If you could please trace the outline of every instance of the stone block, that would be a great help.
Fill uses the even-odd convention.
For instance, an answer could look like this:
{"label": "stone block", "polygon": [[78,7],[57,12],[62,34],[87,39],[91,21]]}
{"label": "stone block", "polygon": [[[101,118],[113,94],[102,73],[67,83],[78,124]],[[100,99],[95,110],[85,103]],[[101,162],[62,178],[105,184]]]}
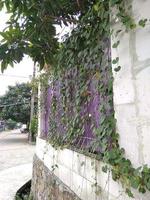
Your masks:
{"label": "stone block", "polygon": [[83,177],[86,177],[86,156],[82,154],[80,154],[76,152],[74,152],[73,157],[73,163],[72,168],[73,172],[74,172],[78,174]]}
{"label": "stone block", "polygon": [[135,99],[134,82],[134,81],[130,79],[118,78],[116,78],[118,79],[114,81],[114,87],[113,85],[114,95],[114,104],[116,105],[125,104],[134,103]]}
{"label": "stone block", "polygon": [[68,169],[72,169],[73,161],[73,151],[72,151],[68,149],[64,149],[62,150],[58,150],[58,163],[62,165],[67,167]]}
{"label": "stone block", "polygon": [[56,171],[54,169],[54,174],[66,185],[69,187],[71,187],[71,182],[72,184],[71,180],[72,182],[71,177],[71,170],[66,167],[62,165],[58,164],[58,168],[57,166]]}
{"label": "stone block", "polygon": [[116,67],[116,65],[112,65],[112,69],[115,80],[115,81],[120,82],[120,80],[125,79],[132,79],[132,68],[130,50],[130,34],[128,33],[124,33],[119,36],[118,37],[115,41],[112,39],[112,45],[119,40],[120,42],[119,46],[116,48],[112,48],[111,51],[112,56],[112,60],[116,58],[117,57],[119,57],[119,61],[118,65],[122,67],[121,68],[120,71],[116,72],[114,70]]}
{"label": "stone block", "polygon": [[146,164],[148,164],[150,168],[150,126],[144,126],[146,127],[142,127],[142,136],[141,140],[143,141],[141,141],[143,145],[141,146],[141,150],[143,153],[143,165]]}
{"label": "stone block", "polygon": [[[82,199],[86,199],[88,198],[88,194],[91,192],[87,190],[87,180],[83,177],[79,175],[76,173],[72,172],[71,177],[71,187],[70,187],[73,192],[74,190],[76,194]],[[91,183],[90,183],[91,185],[93,184]]]}
{"label": "stone block", "polygon": [[[143,61],[150,58],[150,36],[149,38],[150,30],[150,26],[148,25],[144,28],[139,28],[136,32],[136,50],[137,56],[139,61]],[[150,4],[149,5],[150,7]]]}
{"label": "stone block", "polygon": [[115,116],[117,120],[117,132],[119,133],[120,137],[119,142],[121,147],[124,148],[126,153],[125,152],[126,157],[130,159],[132,161],[133,165],[138,167],[140,163],[139,162],[139,136],[137,130],[137,119],[136,108],[134,104],[128,104],[126,105],[120,105],[115,107]]}
{"label": "stone block", "polygon": [[44,147],[45,149],[46,145],[45,141],[39,138],[37,138],[36,147],[36,153],[41,160],[45,159],[44,158],[44,152],[43,154],[44,151]]}
{"label": "stone block", "polygon": [[[143,68],[137,75],[136,81],[136,85],[137,99],[136,99],[138,106],[139,116],[144,117],[144,116],[148,118],[144,120],[144,121],[150,124],[150,114],[149,116],[150,110],[150,80],[149,76],[150,72],[150,62],[149,65],[144,67]],[[142,121],[142,118],[141,119]]]}
{"label": "stone block", "polygon": [[86,156],[86,179],[94,184],[96,181],[96,160],[93,158]]}
{"label": "stone block", "polygon": [[148,20],[150,15],[149,10],[150,4],[149,0],[133,0],[132,4],[132,8],[133,14],[134,17],[137,22],[141,19],[143,19],[148,18]]}
{"label": "stone block", "polygon": [[49,171],[52,171],[53,167],[55,164],[54,159],[53,161],[53,157],[52,159],[48,154],[48,153],[44,155],[44,163],[47,168],[51,170]]}

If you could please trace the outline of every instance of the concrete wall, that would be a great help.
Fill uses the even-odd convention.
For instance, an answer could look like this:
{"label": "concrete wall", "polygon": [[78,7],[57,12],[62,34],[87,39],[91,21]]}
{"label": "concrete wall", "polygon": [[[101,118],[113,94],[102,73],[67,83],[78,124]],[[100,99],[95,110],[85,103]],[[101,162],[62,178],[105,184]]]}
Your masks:
{"label": "concrete wall", "polygon": [[[112,180],[111,175],[103,173],[101,169],[104,164],[99,161],[95,160],[95,159],[73,151],[68,149],[58,150],[55,149],[43,139],[37,138],[36,153],[37,158],[44,163],[47,168],[52,173],[65,185],[72,191],[82,200],[109,200],[114,200],[121,195],[121,200],[127,200],[126,195],[122,195],[122,189],[120,185]],[[36,182],[40,181],[36,176]],[[38,170],[37,174],[41,173]],[[34,174],[36,174],[35,169],[34,170]],[[37,188],[33,189],[33,192]],[[52,200],[51,199],[45,199],[47,200]],[[39,198],[38,200],[43,200]],[[32,178],[35,180],[35,177]],[[44,175],[43,180],[44,182]],[[71,199],[74,200],[74,198]]]}
{"label": "concrete wall", "polygon": [[[130,33],[122,33],[119,37],[121,43],[117,49],[112,49],[112,58],[119,57],[120,59],[119,65],[121,65],[121,71],[114,73],[114,96],[115,116],[116,114],[118,132],[120,136],[120,144],[126,151],[126,156],[133,162],[134,166],[137,166],[145,164],[150,164],[150,103],[150,26],[149,21],[145,28],[140,27],[133,31],[130,31]],[[133,0],[133,16],[137,22],[141,19],[146,18],[150,19],[150,0]],[[119,23],[115,28],[117,29],[119,27]],[[112,43],[114,42],[112,37]]]}
{"label": "concrete wall", "polygon": [[[117,129],[120,136],[120,146],[124,148],[126,152],[126,157],[130,159],[135,167],[147,164],[150,166],[150,94],[150,26],[149,24],[144,28],[140,27],[132,31],[120,34],[120,46],[116,49],[112,49],[112,58],[120,57],[119,64],[122,69],[118,72],[114,72],[114,98],[115,116],[117,120]],[[42,161],[47,168],[64,184],[69,188],[79,197],[83,200],[129,200],[130,198],[126,196],[121,185],[113,181],[110,174],[104,174],[101,169],[103,165],[101,162],[89,157],[67,149],[61,150],[55,150],[50,144],[46,144],[46,141],[39,138],[37,139],[36,154],[38,159]],[[150,0],[133,0],[133,14],[137,22],[142,18],[150,18]],[[150,200],[150,193],[143,194],[135,193],[135,200]],[[113,28],[119,29],[119,23]],[[115,42],[112,36],[112,43]]]}
{"label": "concrete wall", "polygon": [[[34,167],[33,180],[33,185],[32,189],[33,193],[37,195],[37,191],[41,191],[41,188],[43,188],[42,193],[39,192],[38,198],[35,198],[35,200],[43,200],[40,196],[48,191],[48,188],[44,187],[52,184],[48,181],[52,179],[52,175],[57,178],[58,182],[61,182],[61,189],[63,185],[63,187],[68,188],[68,194],[71,190],[75,194],[72,199],[70,196],[69,200],[81,199],[82,200],[130,200],[130,198],[125,194],[124,190],[120,184],[112,180],[111,173],[106,174],[102,171],[103,163],[95,159],[76,152],[68,149],[58,150],[55,149],[43,139],[37,138],[36,153],[36,157],[40,160],[35,164],[43,163],[38,167]],[[135,200],[150,200],[150,193],[142,194],[137,193],[133,191],[134,192]],[[43,173],[38,169],[43,168],[43,165],[48,169],[51,175]],[[45,200],[51,200],[53,199],[50,195],[50,198]],[[56,190],[60,193],[59,189]],[[43,175],[39,175],[41,172]],[[39,184],[37,183],[42,182]]]}

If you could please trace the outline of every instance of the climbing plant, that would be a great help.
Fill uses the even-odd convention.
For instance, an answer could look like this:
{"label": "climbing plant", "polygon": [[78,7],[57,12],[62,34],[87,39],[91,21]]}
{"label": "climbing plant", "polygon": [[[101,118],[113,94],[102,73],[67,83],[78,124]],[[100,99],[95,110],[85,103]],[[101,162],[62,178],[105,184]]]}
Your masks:
{"label": "climbing plant", "polygon": [[[112,34],[118,36],[121,32],[135,29],[137,25],[144,27],[147,20],[145,19],[139,21],[139,24],[135,24],[133,18],[128,14],[128,10],[132,10],[130,6],[125,6],[124,1],[97,1],[80,20],[78,25],[62,45],[57,56],[57,66],[53,71],[55,79],[51,86],[52,90],[51,97],[49,102],[51,106],[49,124],[50,124],[48,137],[50,142],[56,147],[70,147],[74,146],[81,149],[85,152],[89,152],[96,153],[98,158],[104,161],[107,165],[101,169],[105,172],[109,171],[107,166],[111,166],[112,177],[115,181],[119,180],[126,189],[126,193],[131,197],[134,197],[131,191],[131,188],[138,189],[140,193],[145,193],[149,189],[150,179],[150,170],[146,165],[135,169],[130,160],[126,159],[124,149],[120,148],[118,142],[119,136],[116,132],[113,105],[113,98],[111,64],[116,66],[114,69],[117,73],[121,67],[119,64],[119,57],[116,57],[111,63],[110,42],[109,40]],[[118,20],[124,25],[122,29],[114,30],[111,27],[110,12],[110,8],[115,9],[116,15],[114,16],[114,20]],[[121,41],[117,40],[112,44],[112,48],[117,48]]]}
{"label": "climbing plant", "polygon": [[[129,1],[121,0],[108,0],[78,1],[57,0],[53,1],[47,0],[43,1],[27,0],[18,1],[19,0],[4,0],[0,2],[0,7],[6,6],[7,10],[11,13],[11,17],[8,23],[8,29],[0,34],[3,38],[0,46],[1,50],[0,55],[0,59],[2,62],[2,71],[9,65],[20,61],[25,53],[32,57],[34,61],[39,63],[41,67],[47,66],[45,70],[50,71],[50,78],[54,77],[47,88],[47,101],[50,105],[50,109],[46,112],[50,114],[48,120],[50,124],[48,138],[51,143],[55,146],[66,147],[80,147],[85,151],[97,154],[97,157],[106,163],[102,171],[107,172],[109,166],[111,167],[112,177],[115,181],[119,180],[126,189],[127,194],[131,197],[134,197],[130,188],[134,188],[143,193],[150,189],[150,169],[146,165],[135,169],[130,160],[126,159],[124,149],[120,148],[118,142],[119,136],[116,131],[113,107],[112,88],[112,84],[113,80],[111,72],[111,65],[115,65],[114,71],[118,72],[121,67],[119,64],[119,57],[114,58],[111,62],[110,41],[110,37],[115,35],[115,41],[111,48],[117,48],[120,42],[117,38],[121,32],[134,29],[138,26],[144,27],[148,19],[142,19],[136,24],[130,12],[132,8]],[[75,26],[70,36],[68,35],[63,43],[59,44],[56,38],[55,24],[62,25],[63,22],[65,25],[72,24]],[[115,22],[122,24],[118,30],[112,28]]]}

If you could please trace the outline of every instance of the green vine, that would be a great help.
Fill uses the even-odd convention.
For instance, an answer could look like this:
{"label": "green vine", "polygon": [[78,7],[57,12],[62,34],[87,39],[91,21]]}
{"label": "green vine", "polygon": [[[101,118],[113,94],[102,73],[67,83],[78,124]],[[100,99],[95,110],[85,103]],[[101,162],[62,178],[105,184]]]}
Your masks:
{"label": "green vine", "polygon": [[[58,62],[54,72],[56,77],[60,80],[66,76],[65,73],[71,69],[77,68],[80,79],[75,80],[67,78],[68,82],[63,85],[62,93],[64,92],[62,101],[63,103],[63,107],[67,109],[72,109],[68,105],[68,99],[72,104],[76,116],[74,119],[68,118],[66,109],[61,120],[67,125],[67,138],[60,139],[60,135],[54,136],[54,133],[49,139],[53,146],[70,147],[76,138],[80,137],[84,133],[83,126],[84,122],[89,120],[88,117],[83,119],[79,114],[80,108],[83,103],[88,102],[90,98],[88,94],[88,86],[87,80],[94,77],[99,80],[98,91],[108,96],[112,96],[112,87],[113,79],[110,77],[107,90],[105,85],[102,80],[101,73],[105,70],[105,66],[111,68],[111,61],[108,58],[104,53],[105,49],[106,38],[110,37],[115,32],[116,36],[123,31],[128,31],[137,27],[138,25],[142,27],[146,26],[147,19],[141,19],[137,25],[127,11],[131,10],[131,6],[125,6],[126,1],[118,0],[113,0],[109,1],[97,1],[81,19],[79,24],[73,31],[70,37],[63,43],[57,58]],[[119,180],[126,189],[126,193],[131,197],[134,197],[131,188],[137,189],[139,192],[144,193],[148,190],[150,191],[150,170],[147,165],[138,168],[134,168],[130,160],[126,159],[124,149],[120,148],[118,143],[119,135],[115,131],[115,124],[114,113],[107,118],[105,114],[103,119],[101,119],[99,128],[95,128],[94,132],[97,138],[93,146],[92,152],[96,152],[97,147],[102,146],[102,152],[97,156],[107,164],[102,170],[107,173],[108,169],[108,166],[111,166],[112,177],[114,181]],[[112,13],[115,9],[115,15],[114,20],[119,20],[124,26],[123,30],[110,30],[111,26],[110,13]],[[81,84],[76,84],[77,88],[76,87],[77,92],[75,97],[75,102],[71,101],[70,93],[69,89],[71,84],[77,83],[79,80]],[[113,69],[117,72],[120,70],[121,66],[119,66],[119,57],[116,57],[112,62],[112,64],[117,66]],[[105,113],[106,111],[106,105],[105,103],[100,106],[100,112]],[[118,39],[112,46],[112,48],[117,48],[121,42]],[[97,69],[96,64],[103,67],[99,72]],[[111,98],[108,104],[113,107],[113,102]],[[55,123],[55,131],[57,126]],[[108,140],[109,137],[112,140]]]}
{"label": "green vine", "polygon": [[[57,54],[55,56],[55,63],[50,69],[50,74],[42,75],[40,79],[44,86],[52,77],[56,77],[51,86],[51,87],[56,88],[59,80],[61,86],[59,99],[57,95],[53,96],[51,104],[51,114],[49,120],[50,126],[48,140],[56,147],[72,147],[72,145],[83,147],[80,143],[80,137],[84,136],[84,131],[83,127],[85,123],[91,124],[91,129],[93,130],[95,138],[91,146],[87,147],[86,151],[96,153],[98,158],[102,160],[106,165],[102,170],[107,173],[109,166],[111,167],[112,177],[114,181],[120,181],[126,190],[126,192],[130,197],[134,197],[134,196],[131,190],[133,188],[138,190],[139,192],[144,193],[148,190],[150,191],[150,168],[146,165],[138,168],[134,168],[130,160],[125,158],[125,151],[119,145],[119,135],[116,131],[116,123],[114,117],[114,110],[111,114],[107,115],[108,106],[113,108],[113,88],[112,90],[113,80],[111,70],[111,65],[115,66],[114,70],[117,72],[122,68],[119,64],[119,57],[114,58],[111,62],[110,53],[110,43],[109,38],[113,35],[115,35],[115,41],[111,48],[118,48],[120,41],[117,39],[120,33],[134,29],[138,26],[145,27],[148,19],[140,19],[137,25],[131,15],[132,12],[131,1],[126,2],[125,0],[96,0],[90,4],[88,11],[78,16],[79,18],[76,24],[76,28],[72,31],[71,36],[67,36],[65,42],[61,44]],[[99,110],[102,116],[100,122],[98,129],[89,112],[85,115],[81,115],[81,109],[85,104],[88,105],[93,97],[90,93],[89,86],[89,81],[93,81],[99,93],[107,97],[107,101],[104,100],[100,105]],[[116,21],[121,25],[121,29],[115,30],[112,28]],[[58,127],[57,119],[61,120],[61,127]],[[65,134],[60,135],[59,129],[63,129]],[[107,72],[108,73],[107,84],[105,81]],[[72,96],[72,90],[76,90]],[[84,146],[83,149],[85,151]]]}

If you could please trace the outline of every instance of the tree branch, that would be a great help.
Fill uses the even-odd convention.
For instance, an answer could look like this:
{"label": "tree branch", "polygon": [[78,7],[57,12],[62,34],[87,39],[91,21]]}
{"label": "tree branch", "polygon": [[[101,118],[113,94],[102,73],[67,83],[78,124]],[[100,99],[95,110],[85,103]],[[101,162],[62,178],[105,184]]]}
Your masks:
{"label": "tree branch", "polygon": [[77,24],[78,22],[78,20],[74,19],[68,19],[63,17],[59,17],[48,15],[46,15],[45,18],[47,19],[51,18],[49,19],[52,19],[65,22],[68,23],[66,22]]}

